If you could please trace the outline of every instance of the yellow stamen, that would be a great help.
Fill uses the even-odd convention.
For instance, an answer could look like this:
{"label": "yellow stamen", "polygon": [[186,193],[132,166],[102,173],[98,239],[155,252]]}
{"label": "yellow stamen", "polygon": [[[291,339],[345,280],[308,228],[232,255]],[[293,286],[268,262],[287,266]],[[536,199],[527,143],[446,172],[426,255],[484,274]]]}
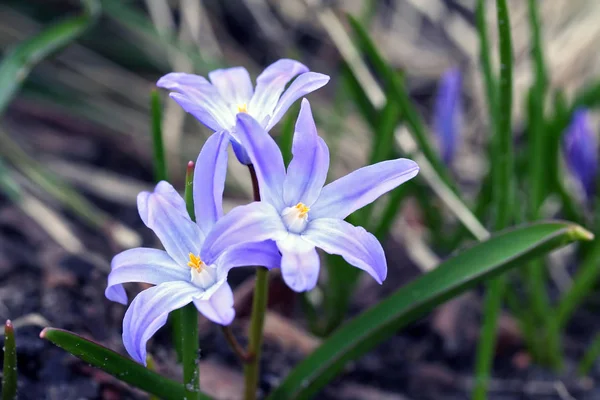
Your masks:
{"label": "yellow stamen", "polygon": [[204,264],[200,257],[193,254],[194,253],[189,253],[189,257],[190,261],[187,264],[189,267],[194,269],[198,272],[202,272]]}
{"label": "yellow stamen", "polygon": [[247,113],[247,105],[246,103],[242,103],[237,105],[237,109],[238,113]]}
{"label": "yellow stamen", "polygon": [[299,217],[304,218],[307,214],[309,212],[310,208],[300,202],[295,207],[299,212]]}

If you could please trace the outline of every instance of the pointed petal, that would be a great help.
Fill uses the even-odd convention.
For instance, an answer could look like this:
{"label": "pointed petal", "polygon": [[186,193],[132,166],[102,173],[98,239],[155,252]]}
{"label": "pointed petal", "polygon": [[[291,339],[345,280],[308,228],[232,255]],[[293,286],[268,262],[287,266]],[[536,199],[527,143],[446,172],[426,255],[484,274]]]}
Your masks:
{"label": "pointed petal", "polygon": [[160,181],[153,192],[141,192],[137,197],[138,210],[141,218],[148,228],[152,229],[158,237],[169,255],[180,265],[187,265],[189,258],[189,253],[198,254],[204,237],[199,227],[190,219],[186,209],[184,200],[167,181]]}
{"label": "pointed petal", "polygon": [[143,291],[136,296],[127,310],[123,322],[123,340],[126,350],[134,360],[146,366],[146,343],[166,322],[169,313],[190,303],[195,295],[199,294],[200,290],[187,282],[168,282],[150,288]]}
{"label": "pointed petal", "polygon": [[211,321],[224,326],[229,325],[235,317],[234,300],[232,289],[228,283],[224,282],[207,300],[200,300],[196,299],[193,301],[199,312]]}
{"label": "pointed petal", "polygon": [[217,122],[209,112],[197,103],[191,100],[186,96],[179,93],[170,93],[169,96],[175,101],[187,112],[191,114],[202,123],[210,129],[214,131],[219,131],[223,129],[223,128],[220,122]]}
{"label": "pointed petal", "polygon": [[305,240],[299,235],[290,233],[286,237],[276,242],[282,254],[281,267],[282,276],[286,284],[293,290],[297,292],[303,292],[313,289],[316,285],[318,279],[320,267],[320,260],[317,252],[315,246]]}
{"label": "pointed petal", "polygon": [[273,139],[259,124],[256,120],[249,115],[245,114],[238,114],[237,118],[236,133],[240,141],[244,147],[255,169],[259,185],[261,200],[270,203],[280,212],[284,207],[282,196],[283,188],[283,184],[285,177],[285,168],[281,152],[279,148]]}
{"label": "pointed petal", "polygon": [[[206,125],[215,130],[231,129],[235,123],[234,115],[220,95],[218,90],[203,77],[197,75],[184,73],[169,73],[158,80],[157,86],[163,88],[179,93],[187,98],[187,102],[180,102],[178,96],[176,99],[181,106],[188,112],[189,112]],[[214,121],[219,125],[219,129],[214,129]],[[198,108],[192,107],[195,103]],[[211,118],[206,118],[207,113]],[[199,112],[194,112],[197,110],[202,110]]]}
{"label": "pointed petal", "polygon": [[281,255],[277,246],[273,240],[260,242],[243,244],[230,248],[220,256],[216,263],[224,268],[228,270],[235,267],[256,266],[261,266],[269,269],[280,267],[281,261]]}
{"label": "pointed petal", "polygon": [[378,240],[371,234],[361,227],[356,227],[340,219],[326,218],[314,220],[310,222],[307,229],[302,233],[302,237],[307,241],[331,254],[341,255],[347,262],[354,266],[367,272],[380,284],[386,279],[387,273],[387,266],[384,252],[382,247]]}
{"label": "pointed petal", "polygon": [[330,77],[324,74],[313,72],[307,72],[298,77],[294,81],[283,94],[278,102],[268,123],[266,129],[268,131],[281,120],[281,119],[294,102],[303,96],[315,91],[326,85],[329,81]]}
{"label": "pointed petal", "polygon": [[309,102],[304,98],[295,128],[292,150],[293,158],[288,167],[284,185],[283,196],[285,205],[292,207],[300,201],[310,207],[318,198],[326,179],[329,167],[329,151],[327,145],[318,135]]}
{"label": "pointed petal", "polygon": [[276,240],[287,233],[279,215],[275,209],[269,204],[264,202],[255,202],[250,204],[236,207],[217,222],[212,230],[205,240],[201,255],[202,259],[209,264],[213,263],[224,251],[228,250],[233,246],[241,245],[247,243],[260,242],[271,239]]}
{"label": "pointed petal", "polygon": [[359,169],[325,186],[321,192],[319,199],[311,208],[310,215],[311,219],[322,218],[336,218],[343,219],[353,212],[376,200],[377,198],[417,175],[419,168],[414,161],[406,159],[396,159],[382,162]]}
{"label": "pointed petal", "polygon": [[111,266],[111,271],[108,277],[108,284],[104,295],[110,300],[126,305],[128,300],[122,284],[130,282],[140,282],[157,285],[162,283],[174,281],[184,281],[189,280],[189,269],[177,264],[165,251],[156,249],[146,248],[134,248],[122,252],[118,254],[112,259]]}
{"label": "pointed petal", "polygon": [[205,235],[211,230],[214,224],[223,214],[222,201],[227,169],[227,162],[228,158],[227,147],[229,143],[229,135],[225,132],[220,132],[214,134],[208,138],[201,150],[195,165],[194,175],[193,194],[196,222]]}
{"label": "pointed petal", "polygon": [[247,70],[242,67],[232,67],[234,68],[218,69],[211,72],[208,75],[211,82],[217,89],[222,98],[229,104],[236,105],[248,104],[253,94],[253,86]]}
{"label": "pointed petal", "polygon": [[254,118],[261,122],[268,116],[273,115],[274,110],[288,82],[296,76],[303,73],[308,72],[308,68],[304,65],[296,61],[288,59],[281,59],[267,67],[258,77],[255,92],[249,104],[248,110]]}

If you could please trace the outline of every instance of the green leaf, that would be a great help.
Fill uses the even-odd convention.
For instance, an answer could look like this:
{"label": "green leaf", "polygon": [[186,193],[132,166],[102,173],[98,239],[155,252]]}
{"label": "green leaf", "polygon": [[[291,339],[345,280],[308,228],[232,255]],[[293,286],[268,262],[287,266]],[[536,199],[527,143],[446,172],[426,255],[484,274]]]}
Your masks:
{"label": "green leaf", "polygon": [[510,269],[523,264],[528,259],[541,255],[575,240],[591,240],[594,235],[577,225],[559,221],[551,221],[526,225],[500,233],[486,241],[479,243],[441,264],[436,269],[405,286],[375,306],[358,316],[336,331],[313,353],[296,366],[284,381],[267,399],[274,400],[309,398],[314,395],[332,379],[341,372],[347,362],[359,357],[393,335],[400,329],[445,301],[469,289],[484,280],[500,274]]}
{"label": "green leaf", "polygon": [[17,379],[18,375],[17,370],[17,365],[16,344],[14,330],[13,326],[10,320],[7,320],[5,324],[4,356],[2,386],[2,400],[13,400],[17,398]]}
{"label": "green leaf", "polygon": [[[84,361],[114,376],[120,380],[158,397],[168,400],[180,400],[185,398],[186,392],[183,384],[173,381],[162,376],[129,359],[124,357],[105,347],[66,330],[51,328],[45,328],[40,334],[41,338],[49,341]],[[211,399],[207,395],[200,394],[200,399]]]}
{"label": "green leaf", "polygon": [[153,89],[151,92],[150,102],[151,110],[151,126],[153,142],[153,160],[155,181],[158,182],[163,180],[167,180],[168,176],[162,130],[162,107],[159,93],[157,89]]}
{"label": "green leaf", "polygon": [[20,43],[7,54],[0,65],[0,114],[2,114],[32,68],[42,60],[71,42],[79,36],[89,27],[99,14],[100,10],[99,2],[93,0],[83,0],[84,11],[82,15],[66,19],[47,28],[39,34]]}

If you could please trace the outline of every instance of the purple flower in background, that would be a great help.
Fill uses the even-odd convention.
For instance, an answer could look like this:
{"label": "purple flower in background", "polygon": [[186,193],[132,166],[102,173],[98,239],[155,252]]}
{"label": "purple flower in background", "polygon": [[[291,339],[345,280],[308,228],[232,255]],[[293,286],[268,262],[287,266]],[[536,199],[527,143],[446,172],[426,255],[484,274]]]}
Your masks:
{"label": "purple flower in background", "polygon": [[[267,132],[277,123],[296,100],[324,86],[330,80],[329,76],[309,71],[305,65],[291,59],[282,59],[267,67],[258,77],[254,89],[247,70],[242,67],[215,70],[208,74],[210,81],[201,76],[184,73],[169,73],[158,80],[157,86],[173,91],[170,95],[185,111],[191,113],[201,122],[214,131],[228,131],[231,135],[232,146],[239,161],[244,164],[251,164],[248,155],[241,145],[235,130],[237,113],[247,113],[257,120]],[[286,86],[295,76],[298,76],[286,90]]]}
{"label": "purple flower in background", "polygon": [[439,84],[434,113],[434,129],[438,137],[440,144],[441,151],[444,162],[450,163],[456,151],[457,143],[459,139],[463,113],[461,97],[462,77],[459,68],[453,68],[446,71],[443,75]]}
{"label": "purple flower in background", "polygon": [[[279,267],[281,257],[274,242],[257,243],[241,246],[234,246],[218,252],[211,251],[211,243],[207,238],[218,220],[223,216],[222,201],[227,164],[227,149],[229,138],[227,133],[216,133],[208,139],[197,159],[194,178],[194,205],[197,222],[193,222],[187,214],[185,201],[168,182],[160,181],[152,193],[143,192],[138,195],[138,209],[143,222],[154,231],[162,243],[166,251],[149,248],[136,248],[124,251],[113,258],[105,294],[108,299],[127,305],[127,296],[122,284],[128,282],[143,282],[156,285],[139,293],[134,299],[126,312],[123,323],[123,339],[126,350],[138,362],[146,364],[146,342],[166,321],[169,313],[192,302],[203,315],[214,322],[223,325],[230,324],[235,315],[232,290],[227,282],[227,275],[230,268],[241,266],[259,265],[269,267]],[[214,239],[219,240],[219,235],[211,235]]]}
{"label": "purple flower in background", "polygon": [[[283,278],[289,287],[298,292],[310,290],[316,285],[320,266],[316,246],[331,254],[341,255],[349,263],[369,273],[379,283],[386,279],[387,267],[382,246],[374,236],[361,227],[354,226],[343,220],[351,213],[372,202],[380,196],[415,176],[419,169],[415,162],[405,159],[390,160],[362,168],[323,187],[329,168],[329,151],[327,145],[318,135],[308,101],[304,98],[296,125],[292,151],[293,158],[286,172],[281,153],[276,143],[259,123],[249,115],[237,115],[237,133],[256,171],[262,202],[239,207],[220,220],[227,223],[228,235],[215,228],[212,234],[219,235],[221,239],[214,242],[214,249],[226,248],[234,235],[245,237],[247,241],[273,239],[282,253],[281,266]],[[227,221],[243,217],[254,220],[255,224],[245,223],[246,229],[239,229]],[[250,209],[256,215],[250,216]]]}
{"label": "purple flower in background", "polygon": [[586,195],[591,198],[595,191],[595,184],[598,162],[596,139],[590,123],[587,109],[579,109],[574,112],[572,120],[566,132],[564,139],[564,151],[567,164],[572,173],[580,182],[585,191]]}

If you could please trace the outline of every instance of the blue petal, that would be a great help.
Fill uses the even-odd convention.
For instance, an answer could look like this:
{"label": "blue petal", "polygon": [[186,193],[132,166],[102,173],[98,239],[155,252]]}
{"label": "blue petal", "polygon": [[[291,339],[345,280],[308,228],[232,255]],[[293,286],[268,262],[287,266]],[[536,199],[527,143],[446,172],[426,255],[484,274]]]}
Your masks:
{"label": "blue petal", "polygon": [[271,239],[275,240],[283,235],[287,233],[279,215],[275,209],[267,203],[263,202],[255,202],[247,205],[236,207],[217,222],[205,241],[201,254],[202,259],[208,264],[212,264],[225,251],[233,247],[247,243],[260,242]]}
{"label": "blue petal", "polygon": [[230,248],[222,254],[216,262],[220,266],[228,270],[235,267],[256,266],[262,266],[269,269],[280,267],[281,261],[281,255],[275,242],[269,240],[264,242],[247,243]]}
{"label": "blue petal", "polygon": [[328,83],[330,79],[330,77],[326,75],[314,72],[307,72],[298,77],[294,81],[283,94],[278,102],[268,123],[265,129],[268,131],[281,120],[281,119],[294,102],[301,97],[319,89]]}
{"label": "blue petal", "polygon": [[564,147],[565,157],[568,167],[584,188],[588,199],[592,197],[596,189],[596,178],[598,166],[597,144],[595,136],[590,123],[588,112],[586,109],[578,109],[574,112],[573,117],[564,137]]}
{"label": "blue petal", "polygon": [[292,148],[293,158],[288,167],[283,190],[285,206],[293,206],[301,201],[310,207],[318,198],[326,179],[329,167],[329,151],[327,145],[318,135],[309,102],[304,98],[296,124]]}
{"label": "blue petal", "polygon": [[218,132],[209,137],[202,148],[195,165],[194,175],[193,194],[196,222],[205,235],[208,234],[217,220],[223,215],[222,201],[227,169],[229,135],[225,132]]}
{"label": "blue petal", "polygon": [[118,254],[112,259],[111,266],[111,271],[108,277],[108,284],[104,295],[110,300],[123,304],[127,304],[127,296],[122,284],[130,282],[142,282],[156,285],[167,282],[176,281],[186,281],[190,279],[190,273],[189,268],[176,263],[165,251],[156,249],[146,248],[134,248],[122,252]]}
{"label": "blue petal", "polygon": [[186,209],[184,200],[169,183],[162,181],[156,185],[154,192],[141,192],[138,196],[137,201],[139,214],[144,223],[157,235],[168,254],[180,265],[186,265],[189,260],[189,253],[198,254],[204,237],[198,225],[190,219]]}
{"label": "blue petal", "polygon": [[238,114],[237,119],[236,133],[240,141],[244,147],[255,169],[259,185],[261,200],[270,203],[280,212],[284,207],[282,195],[283,193],[283,184],[285,177],[285,167],[280,149],[270,135],[260,126],[256,120],[249,115],[245,114]]}
{"label": "blue petal", "polygon": [[157,86],[179,93],[182,96],[172,96],[185,110],[193,115],[203,123],[213,130],[230,130],[235,124],[234,114],[220,95],[218,90],[204,78],[198,75],[183,73],[169,73],[158,80]]}
{"label": "blue petal", "polygon": [[341,255],[347,262],[354,266],[367,272],[380,284],[386,279],[387,273],[387,266],[384,252],[382,247],[378,240],[371,234],[361,227],[356,227],[340,219],[326,218],[322,218],[310,222],[307,229],[302,233],[302,237],[307,241],[331,254]]}
{"label": "blue petal", "polygon": [[248,111],[253,117],[262,122],[268,116],[273,115],[276,106],[288,82],[296,76],[309,71],[306,66],[296,61],[288,59],[281,59],[267,67],[258,77],[255,92],[248,106]]}
{"label": "blue petal", "polygon": [[123,322],[123,340],[125,348],[132,358],[141,364],[146,365],[146,343],[166,322],[169,313],[190,303],[196,295],[200,294],[201,290],[187,282],[168,282],[150,288],[143,291],[136,296],[127,310]]}
{"label": "blue petal", "polygon": [[222,98],[228,103],[232,105],[247,105],[253,94],[253,86],[247,70],[242,67],[232,67],[234,68],[222,69],[218,69],[211,72],[208,75],[211,82],[217,89]]}
{"label": "blue petal", "polygon": [[311,209],[309,215],[310,219],[323,218],[336,218],[343,219],[353,212],[376,200],[377,198],[417,175],[419,168],[415,162],[407,159],[396,159],[382,162],[359,169],[325,186],[321,192],[320,196]]}
{"label": "blue petal", "polygon": [[230,285],[225,281],[210,297],[209,299],[204,300],[194,299],[194,303],[200,313],[213,322],[226,326],[232,322],[235,316],[234,301],[234,297]]}
{"label": "blue petal", "polygon": [[320,265],[320,260],[317,252],[315,246],[311,243],[305,240],[299,235],[291,233],[284,238],[276,242],[282,254],[281,265],[281,270],[284,281],[291,289],[297,292],[309,291],[315,287],[318,280]]}
{"label": "blue petal", "polygon": [[458,138],[460,132],[462,116],[461,88],[462,82],[461,74],[459,68],[453,68],[446,71],[442,77],[439,87],[437,95],[434,116],[434,128],[441,143],[442,156],[446,163],[450,163],[456,150]]}

